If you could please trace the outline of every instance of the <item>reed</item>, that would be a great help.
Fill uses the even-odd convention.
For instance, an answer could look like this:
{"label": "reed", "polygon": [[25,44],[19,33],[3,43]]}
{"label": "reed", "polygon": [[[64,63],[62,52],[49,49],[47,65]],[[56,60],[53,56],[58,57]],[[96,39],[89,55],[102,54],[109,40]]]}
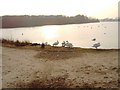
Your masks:
{"label": "reed", "polygon": [[15,40],[5,39],[1,39],[0,42],[2,42],[2,45],[5,46],[25,46],[30,45],[32,44],[28,41],[27,40],[23,41],[16,40],[14,41]]}

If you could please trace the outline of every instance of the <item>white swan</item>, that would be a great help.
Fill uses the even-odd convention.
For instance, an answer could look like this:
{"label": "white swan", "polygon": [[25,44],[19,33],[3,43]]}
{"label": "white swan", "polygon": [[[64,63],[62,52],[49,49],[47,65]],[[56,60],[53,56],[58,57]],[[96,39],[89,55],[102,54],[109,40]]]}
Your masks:
{"label": "white swan", "polygon": [[69,43],[67,40],[65,46],[69,47],[69,48],[73,47],[72,43]]}
{"label": "white swan", "polygon": [[57,42],[55,42],[54,41],[53,46],[60,44],[59,43],[58,39]]}
{"label": "white swan", "polygon": [[97,43],[95,44],[91,47],[95,47],[97,49],[98,46],[99,48],[100,44],[101,43]]}

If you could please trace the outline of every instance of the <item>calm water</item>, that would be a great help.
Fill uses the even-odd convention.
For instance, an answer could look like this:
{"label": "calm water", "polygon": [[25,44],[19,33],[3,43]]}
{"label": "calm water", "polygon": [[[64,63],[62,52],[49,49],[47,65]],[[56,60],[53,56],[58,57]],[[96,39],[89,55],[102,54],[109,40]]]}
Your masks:
{"label": "calm water", "polygon": [[[6,29],[2,29],[2,32],[0,32],[1,35],[2,33],[2,37],[0,37],[1,38],[11,39],[13,40],[17,40],[17,39],[21,41],[28,40],[31,42],[36,42],[38,43],[47,42],[52,45],[52,43],[54,43],[57,39],[60,43],[59,42],[59,46],[61,46],[62,41],[67,41],[67,40],[73,44],[76,47],[92,48],[92,45],[95,43],[100,42],[101,44],[102,45],[98,48],[112,49],[110,48],[118,48],[118,22],[101,22],[99,23],[80,24],[64,25],[51,25],[35,27],[19,28]],[[92,41],[93,38],[96,38],[96,41]]]}

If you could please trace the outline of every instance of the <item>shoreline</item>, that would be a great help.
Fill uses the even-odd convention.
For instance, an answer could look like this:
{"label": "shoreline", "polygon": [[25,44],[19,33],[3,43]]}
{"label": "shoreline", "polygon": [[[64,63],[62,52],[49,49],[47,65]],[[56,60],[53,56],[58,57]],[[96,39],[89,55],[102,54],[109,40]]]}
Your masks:
{"label": "shoreline", "polygon": [[[36,50],[39,46],[40,49],[41,45],[40,43],[32,43],[29,41],[24,41],[14,40],[16,41],[7,39],[2,38],[4,39],[0,39],[0,46],[2,46],[14,48],[22,48],[26,49],[27,48],[31,49],[33,46],[34,50],[36,46]],[[93,50],[120,50],[120,48],[98,48],[98,49],[87,47],[89,48],[85,47],[87,48],[81,47],[74,47],[76,46],[72,47],[72,49],[80,49]],[[67,48],[69,47],[55,46],[57,48]],[[50,45],[46,45],[44,46],[48,48],[49,47],[54,47]]]}
{"label": "shoreline", "polygon": [[[32,47],[35,48],[35,47],[38,48],[38,47],[41,48],[41,45],[33,46],[28,45],[24,46],[15,46],[14,44],[10,45],[12,44],[7,44],[1,43],[0,46],[4,47],[15,48],[19,48],[23,49],[21,48],[26,49],[26,48],[31,49]],[[102,48],[94,49],[96,48],[91,48],[77,47],[73,47],[69,49],[78,49],[91,50],[120,50],[120,48]],[[44,46],[47,47],[60,48],[67,48],[69,47],[56,46],[46,45],[48,46]],[[31,42],[30,44],[32,44]],[[34,44],[34,43],[33,42],[33,44]]]}

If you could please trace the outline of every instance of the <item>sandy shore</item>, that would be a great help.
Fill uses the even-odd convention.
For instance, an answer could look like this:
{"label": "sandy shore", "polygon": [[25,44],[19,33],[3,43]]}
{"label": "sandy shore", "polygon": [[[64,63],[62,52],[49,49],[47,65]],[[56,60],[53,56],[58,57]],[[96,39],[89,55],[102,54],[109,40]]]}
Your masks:
{"label": "sandy shore", "polygon": [[[67,87],[71,88],[80,87],[86,88],[103,87],[109,88],[107,87],[116,88],[118,84],[118,51],[116,50],[99,50],[79,51],[75,53],[74,54],[74,50],[72,53],[68,51],[64,52],[65,51],[56,51],[57,54],[54,53],[56,52],[39,50],[19,49],[13,48],[3,47],[2,50],[2,58],[3,56],[2,65],[2,70],[3,80],[2,85],[3,83],[3,88],[13,88],[20,87],[24,88],[37,87]],[[65,56],[69,57],[71,58],[65,58]],[[50,57],[54,57],[55,58],[50,58]]]}

